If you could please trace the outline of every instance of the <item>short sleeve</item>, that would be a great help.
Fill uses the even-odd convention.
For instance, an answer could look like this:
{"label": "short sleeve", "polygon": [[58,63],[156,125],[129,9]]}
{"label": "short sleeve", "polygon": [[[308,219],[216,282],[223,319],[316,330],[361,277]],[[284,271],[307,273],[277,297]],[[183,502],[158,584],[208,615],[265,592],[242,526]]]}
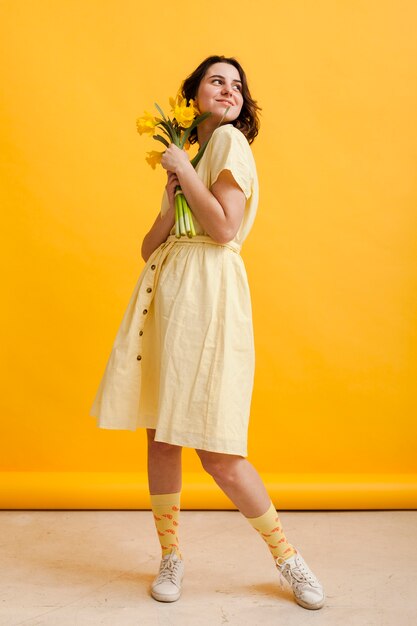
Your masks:
{"label": "short sleeve", "polygon": [[253,184],[253,172],[251,164],[251,159],[252,153],[248,141],[241,131],[231,125],[228,125],[223,127],[219,127],[213,134],[211,142],[210,167],[210,187],[215,183],[221,171],[226,170],[231,171],[233,177],[244,193],[247,199],[251,196]]}

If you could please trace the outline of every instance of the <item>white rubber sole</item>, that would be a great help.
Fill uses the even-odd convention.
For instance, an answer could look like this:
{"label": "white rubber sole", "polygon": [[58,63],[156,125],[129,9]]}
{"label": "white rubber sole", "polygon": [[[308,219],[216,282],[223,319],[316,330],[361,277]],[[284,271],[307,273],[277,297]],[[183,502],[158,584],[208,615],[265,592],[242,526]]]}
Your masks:
{"label": "white rubber sole", "polygon": [[326,598],[324,594],[324,596],[322,600],[315,604],[309,604],[298,598],[294,595],[294,598],[297,603],[304,608],[313,610],[322,608],[324,606]]}
{"label": "white rubber sole", "polygon": [[181,594],[181,590],[177,591],[179,593],[166,595],[167,594],[159,594],[159,593],[152,590],[151,589],[151,594],[154,599],[158,601],[165,602],[172,602],[178,600]]}

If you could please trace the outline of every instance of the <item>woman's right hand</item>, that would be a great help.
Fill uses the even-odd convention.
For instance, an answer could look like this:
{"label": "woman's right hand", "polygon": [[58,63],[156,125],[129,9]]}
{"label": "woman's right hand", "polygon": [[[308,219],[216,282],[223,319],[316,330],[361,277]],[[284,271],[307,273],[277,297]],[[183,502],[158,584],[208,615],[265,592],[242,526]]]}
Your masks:
{"label": "woman's right hand", "polygon": [[177,175],[173,172],[167,170],[167,176],[168,178],[166,186],[167,196],[168,194],[169,206],[171,211],[175,212],[175,190],[176,186],[180,184]]}

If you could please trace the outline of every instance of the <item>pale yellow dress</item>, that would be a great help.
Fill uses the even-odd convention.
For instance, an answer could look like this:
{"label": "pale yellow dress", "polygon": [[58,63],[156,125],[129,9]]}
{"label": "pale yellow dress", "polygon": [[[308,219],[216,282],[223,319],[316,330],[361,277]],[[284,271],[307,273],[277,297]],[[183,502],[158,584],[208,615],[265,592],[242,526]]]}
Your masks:
{"label": "pale yellow dress", "polygon": [[[247,456],[247,436],[254,375],[255,359],[251,301],[247,276],[240,249],[253,224],[258,204],[258,181],[256,167],[250,146],[243,133],[231,124],[225,124],[214,131],[196,171],[209,190],[222,170],[229,169],[246,196],[246,205],[243,219],[235,238],[226,244],[218,244],[204,231],[194,217],[196,236],[175,238],[175,225],[168,237],[150,256],[138,279],[115,339],[106,367],[89,414],[96,417],[99,428],[135,430],[139,427],[156,428],[155,440],[203,450]],[[168,208],[168,198],[165,190],[160,207],[163,216]]]}

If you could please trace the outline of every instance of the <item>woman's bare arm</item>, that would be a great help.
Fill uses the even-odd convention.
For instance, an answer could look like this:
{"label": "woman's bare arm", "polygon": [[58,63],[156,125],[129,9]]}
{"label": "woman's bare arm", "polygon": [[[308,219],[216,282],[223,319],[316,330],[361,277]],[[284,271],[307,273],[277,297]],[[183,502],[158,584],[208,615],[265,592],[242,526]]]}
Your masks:
{"label": "woman's bare arm", "polygon": [[226,170],[222,171],[217,180],[209,190],[200,178],[190,162],[186,153],[173,144],[169,145],[162,158],[161,163],[165,168],[170,167],[176,173],[183,192],[192,211],[201,226],[216,242],[225,243],[233,239],[239,227],[243,217],[246,201],[244,193],[234,179],[230,171]]}
{"label": "woman's bare arm", "polygon": [[175,223],[175,213],[174,194],[175,186],[179,184],[177,176],[172,172],[167,172],[168,176],[168,181],[166,186],[169,202],[169,209],[162,218],[159,211],[154,223],[149,231],[144,237],[141,249],[142,258],[147,262],[152,253],[165,241],[169,235],[171,230]]}
{"label": "woman's bare arm", "polygon": [[145,236],[143,240],[141,251],[142,258],[146,262],[154,251],[167,239],[175,222],[175,212],[170,208],[162,218],[159,212],[149,232]]}

